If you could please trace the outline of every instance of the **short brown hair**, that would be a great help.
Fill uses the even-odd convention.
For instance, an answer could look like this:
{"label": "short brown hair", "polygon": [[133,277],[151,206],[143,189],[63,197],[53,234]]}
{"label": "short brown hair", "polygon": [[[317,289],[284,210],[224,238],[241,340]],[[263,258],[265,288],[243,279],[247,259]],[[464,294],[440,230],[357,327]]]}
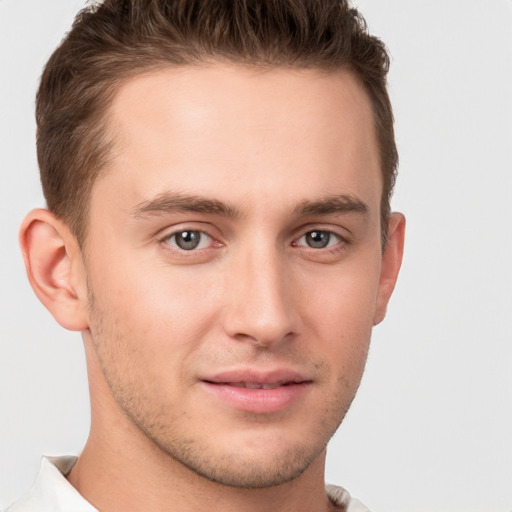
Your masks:
{"label": "short brown hair", "polygon": [[111,145],[107,137],[105,112],[115,92],[126,79],[146,71],[219,59],[245,64],[333,70],[343,68],[351,70],[361,81],[372,103],[384,185],[381,202],[381,225],[383,244],[386,239],[391,195],[395,180],[398,159],[394,138],[392,110],[386,87],[389,58],[385,47],[379,39],[369,34],[363,17],[344,0],[106,0],[83,10],[77,15],[71,30],[49,60],[44,70],[37,96],[36,113],[37,127],[37,150],[43,190],[49,209],[68,223],[80,243],[85,239],[89,200],[93,183],[108,161]]}

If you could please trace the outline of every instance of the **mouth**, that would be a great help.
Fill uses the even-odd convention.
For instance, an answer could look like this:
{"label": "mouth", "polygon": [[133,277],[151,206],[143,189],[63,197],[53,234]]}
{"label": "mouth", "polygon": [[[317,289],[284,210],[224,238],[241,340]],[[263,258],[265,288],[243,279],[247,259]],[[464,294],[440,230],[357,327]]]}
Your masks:
{"label": "mouth", "polygon": [[217,382],[205,380],[205,382],[215,385],[229,386],[248,389],[263,389],[265,390],[270,389],[274,389],[278,388],[282,386],[287,386],[301,384],[308,381],[293,381],[291,382],[287,381],[283,381],[271,383],[253,382]]}
{"label": "mouth", "polygon": [[295,372],[283,371],[264,373],[259,373],[248,371],[227,372],[200,380],[208,393],[225,405],[242,411],[260,414],[268,414],[278,412],[289,408],[295,405],[303,399],[313,382],[309,379]]}

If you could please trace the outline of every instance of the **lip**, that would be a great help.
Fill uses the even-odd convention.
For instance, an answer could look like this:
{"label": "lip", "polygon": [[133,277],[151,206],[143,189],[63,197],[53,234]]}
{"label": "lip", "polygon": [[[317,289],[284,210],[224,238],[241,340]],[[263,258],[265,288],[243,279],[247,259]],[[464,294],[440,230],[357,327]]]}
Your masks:
{"label": "lip", "polygon": [[312,380],[297,372],[290,370],[282,369],[266,372],[260,372],[248,369],[249,370],[237,370],[221,372],[201,379],[201,383],[206,391],[224,403],[241,411],[259,414],[269,414],[285,410],[300,401],[310,388],[312,384]]}

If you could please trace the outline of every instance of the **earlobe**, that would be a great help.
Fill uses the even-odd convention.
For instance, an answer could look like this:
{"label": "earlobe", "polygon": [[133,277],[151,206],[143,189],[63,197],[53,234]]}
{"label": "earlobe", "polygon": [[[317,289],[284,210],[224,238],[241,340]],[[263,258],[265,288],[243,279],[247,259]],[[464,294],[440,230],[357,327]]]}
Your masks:
{"label": "earlobe", "polygon": [[49,211],[42,209],[36,209],[27,215],[22,224],[19,238],[28,278],[31,285],[38,298],[54,317],[58,323],[67,329],[79,331],[88,329],[87,314],[87,291],[84,276],[82,257],[77,243],[66,224]]}
{"label": "earlobe", "polygon": [[405,217],[399,213],[393,213],[389,219],[388,228],[388,240],[383,254],[376,310],[374,318],[374,326],[379,323],[385,318],[388,303],[395,286],[403,257],[405,229]]}

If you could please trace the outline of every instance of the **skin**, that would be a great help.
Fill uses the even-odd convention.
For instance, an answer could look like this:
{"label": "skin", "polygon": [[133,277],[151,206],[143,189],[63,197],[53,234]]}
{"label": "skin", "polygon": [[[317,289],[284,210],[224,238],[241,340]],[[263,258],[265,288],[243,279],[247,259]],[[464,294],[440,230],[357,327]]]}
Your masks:
{"label": "skin", "polygon": [[[314,70],[244,68],[221,63],[163,70],[133,78],[121,87],[108,112],[115,149],[111,165],[93,187],[87,238],[83,253],[65,223],[43,209],[31,212],[22,226],[21,237],[29,278],[38,296],[65,328],[83,331],[91,394],[92,421],[89,441],[68,479],[99,510],[189,510],[256,511],[272,505],[272,510],[328,511],[323,478],[326,446],[349,407],[362,377],[373,325],[382,320],[398,274],[403,249],[404,217],[397,213],[390,218],[389,243],[382,251],[379,214],[382,180],[369,100],[357,80],[347,71],[324,73]],[[299,374],[305,383],[291,403],[273,412],[244,410],[210,392],[222,386],[205,383],[216,375],[237,370],[262,375],[282,370]],[[198,248],[186,250],[179,247],[184,230],[200,238]]]}

